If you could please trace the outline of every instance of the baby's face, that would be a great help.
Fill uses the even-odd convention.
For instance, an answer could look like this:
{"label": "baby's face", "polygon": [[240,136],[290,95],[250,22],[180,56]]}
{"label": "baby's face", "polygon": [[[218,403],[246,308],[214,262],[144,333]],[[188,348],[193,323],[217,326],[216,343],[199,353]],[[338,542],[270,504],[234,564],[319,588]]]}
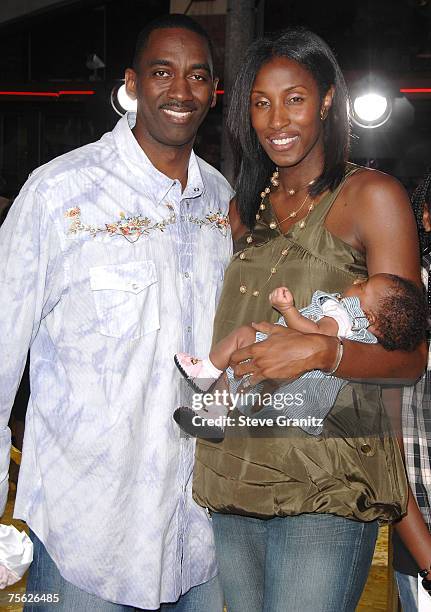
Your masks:
{"label": "baby's face", "polygon": [[367,279],[355,281],[354,284],[347,288],[347,290],[343,292],[343,297],[357,297],[360,301],[361,307],[365,314],[371,311],[377,312],[379,300],[386,296],[390,285],[389,281],[385,274],[377,274]]}

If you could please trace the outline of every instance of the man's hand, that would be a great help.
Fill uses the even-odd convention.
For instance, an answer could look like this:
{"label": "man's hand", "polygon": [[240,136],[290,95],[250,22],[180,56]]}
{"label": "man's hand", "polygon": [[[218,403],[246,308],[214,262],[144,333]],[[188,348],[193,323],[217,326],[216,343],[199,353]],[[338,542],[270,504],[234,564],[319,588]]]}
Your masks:
{"label": "man's hand", "polygon": [[233,353],[230,364],[234,369],[236,376],[250,375],[249,384],[254,385],[265,379],[275,379],[292,380],[297,378],[306,372],[316,369],[329,370],[336,358],[338,343],[337,338],[316,334],[303,334],[280,325],[270,324],[266,322],[252,324],[255,329],[268,335],[265,341],[256,343],[238,350]]}

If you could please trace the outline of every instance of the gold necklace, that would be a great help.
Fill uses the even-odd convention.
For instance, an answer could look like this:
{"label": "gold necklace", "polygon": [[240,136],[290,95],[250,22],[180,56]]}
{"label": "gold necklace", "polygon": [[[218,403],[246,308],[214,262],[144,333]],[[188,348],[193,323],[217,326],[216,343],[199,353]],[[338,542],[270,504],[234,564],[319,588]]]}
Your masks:
{"label": "gold necklace", "polygon": [[[315,183],[316,181],[316,177],[309,182],[296,188],[290,188],[286,189],[286,193],[290,196],[294,195],[305,188],[309,187]],[[270,180],[271,184],[275,187],[279,187],[279,170],[277,166]]]}
{"label": "gold necklace", "polygon": [[[290,219],[295,218],[305,205],[309,198],[309,193],[307,192],[306,196],[298,208],[290,213],[287,217],[280,221],[275,218],[270,221],[269,225],[270,229],[276,229],[277,225],[281,229],[281,224]],[[315,205],[314,200],[309,205],[305,217],[298,223],[299,229],[304,229],[309,216]],[[264,202],[265,197],[271,192],[270,187],[266,187],[261,193],[261,202],[258,210],[265,210],[266,206]],[[277,168],[269,181],[276,187],[275,183],[279,184],[278,180],[273,179],[279,177],[278,168]],[[258,212],[256,215],[256,220],[260,220],[261,216]],[[312,185],[316,179],[311,180],[307,186]],[[251,236],[246,239],[251,243],[252,242],[252,238]],[[273,210],[274,218],[276,216]],[[251,238],[249,241],[248,238]]]}
{"label": "gold necklace", "polygon": [[[290,246],[285,246],[281,251],[276,262],[271,264],[269,276],[259,288],[252,289],[250,294],[254,297],[258,297],[263,288],[268,285],[272,278],[277,272],[278,266],[284,262],[289,251]],[[240,265],[239,263],[240,283],[239,292],[245,295],[249,290],[247,286],[242,279],[242,263],[247,257],[247,253],[256,247],[252,246],[253,240],[252,231],[248,237],[247,235],[246,241],[250,246],[239,253]],[[273,219],[269,224],[269,229],[274,229],[285,221],[295,217],[305,205],[309,197],[308,193],[298,209],[290,213],[286,218],[279,222]],[[258,211],[262,211],[266,209],[265,199],[269,194],[271,190],[268,185],[261,193],[261,201]],[[306,225],[307,220],[311,212],[314,208],[314,201],[312,201],[308,207],[307,214],[297,226],[302,230]],[[279,184],[277,179],[279,175],[277,167],[270,180],[271,184],[276,188]],[[261,217],[259,212],[256,215],[257,222]],[[315,182],[315,179],[306,185],[309,186]],[[289,195],[292,195],[289,191]]]}
{"label": "gold necklace", "polygon": [[[302,209],[308,200],[309,196],[308,192],[305,198],[298,209],[290,213],[287,217],[280,221],[276,220],[271,221],[269,227],[274,230],[277,224],[281,230],[281,224],[288,220],[288,219],[295,218]],[[308,216],[314,207],[314,202],[311,202],[308,208],[308,211],[306,215],[303,220],[299,223],[299,227],[302,229],[305,225]],[[276,217],[275,213],[274,214]]]}
{"label": "gold necklace", "polygon": [[[290,246],[285,246],[281,251],[277,261],[273,264],[271,264],[270,273],[268,277],[263,284],[258,288],[256,288],[251,291],[251,295],[254,297],[258,297],[261,291],[270,281],[277,271],[278,266],[285,260],[289,250]],[[244,250],[239,254],[240,264],[239,273],[240,271],[240,285],[239,289],[240,293],[245,294],[247,293],[248,289],[247,285],[244,284],[242,280],[242,263],[246,258],[246,251],[250,250],[255,247],[251,247],[248,249]]]}

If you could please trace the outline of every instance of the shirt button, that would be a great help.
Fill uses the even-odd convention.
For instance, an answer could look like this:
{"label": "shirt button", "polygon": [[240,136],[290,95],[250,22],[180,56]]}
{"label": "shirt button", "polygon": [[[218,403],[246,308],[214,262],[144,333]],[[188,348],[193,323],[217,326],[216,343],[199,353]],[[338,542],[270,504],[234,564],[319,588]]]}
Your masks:
{"label": "shirt button", "polygon": [[198,192],[201,190],[199,188],[195,187],[194,190],[194,192]]}
{"label": "shirt button", "polygon": [[362,452],[367,455],[371,453],[372,450],[370,445],[368,444],[364,444],[360,446]]}
{"label": "shirt button", "polygon": [[187,272],[185,272],[184,275],[185,278],[189,278],[190,276],[191,275]]}
{"label": "shirt button", "polygon": [[137,290],[139,289],[139,285],[135,283],[132,284],[132,288],[133,290]]}
{"label": "shirt button", "polygon": [[191,326],[187,326],[186,330],[189,334],[192,330],[192,327]]}

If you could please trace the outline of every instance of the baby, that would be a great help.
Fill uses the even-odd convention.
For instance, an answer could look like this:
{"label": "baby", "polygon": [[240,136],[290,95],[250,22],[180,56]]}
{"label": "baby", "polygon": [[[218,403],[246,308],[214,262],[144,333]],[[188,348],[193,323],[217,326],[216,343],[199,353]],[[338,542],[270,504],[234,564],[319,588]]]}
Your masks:
{"label": "baby", "polygon": [[[380,343],[386,350],[398,350],[413,351],[425,337],[426,321],[426,307],[423,291],[412,282],[391,274],[380,273],[363,280],[357,280],[342,294],[330,294],[318,291],[313,294],[311,303],[299,311],[295,306],[292,294],[287,287],[276,288],[269,296],[270,304],[283,315],[276,323],[304,333],[318,333],[368,343]],[[191,387],[198,393],[206,393],[226,370],[231,393],[236,393],[247,386],[247,378],[235,379],[232,369],[228,367],[233,352],[256,341],[265,340],[267,336],[255,330],[252,326],[245,325],[232,332],[213,347],[208,358],[198,359],[184,353],[177,354],[174,358],[176,365]],[[330,411],[341,388],[348,382],[317,370],[306,373],[298,379],[278,386],[276,394],[295,398],[306,390],[306,397],[295,405],[286,403],[276,408],[275,401],[254,413],[255,417],[272,417],[280,414],[290,418],[316,417],[312,423],[320,423]],[[225,427],[214,424],[214,419],[227,414],[229,407],[215,402],[198,410],[183,406],[175,411],[174,418],[183,430],[190,435],[204,438],[223,439]],[[246,396],[255,398],[262,385],[257,385],[252,392],[243,395],[239,409],[246,414],[250,411]],[[323,424],[302,426],[308,433],[319,435],[323,428]]]}

